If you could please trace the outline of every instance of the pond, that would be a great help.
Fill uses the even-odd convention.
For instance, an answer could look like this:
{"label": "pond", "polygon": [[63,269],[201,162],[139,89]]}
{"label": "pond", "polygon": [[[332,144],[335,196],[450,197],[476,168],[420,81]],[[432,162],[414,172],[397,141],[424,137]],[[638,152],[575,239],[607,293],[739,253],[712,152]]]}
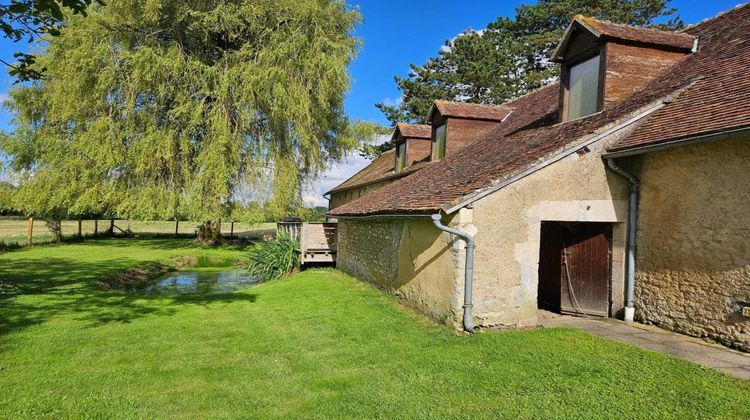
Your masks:
{"label": "pond", "polygon": [[169,294],[204,293],[217,292],[229,292],[256,283],[258,281],[246,272],[241,270],[234,269],[227,271],[181,271],[169,273],[157,279],[155,283],[143,289],[146,293]]}

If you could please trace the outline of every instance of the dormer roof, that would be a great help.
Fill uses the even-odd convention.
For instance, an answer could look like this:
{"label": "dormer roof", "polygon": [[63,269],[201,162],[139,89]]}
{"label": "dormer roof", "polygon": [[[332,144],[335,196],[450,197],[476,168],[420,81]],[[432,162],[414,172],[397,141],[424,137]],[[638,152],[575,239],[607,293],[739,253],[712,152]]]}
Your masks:
{"label": "dormer roof", "polygon": [[564,55],[569,43],[572,39],[575,32],[579,30],[584,30],[588,32],[599,41],[604,41],[610,39],[676,50],[692,51],[696,41],[695,36],[682,32],[660,30],[651,28],[637,27],[600,20],[590,17],[577,15],[569,26],[564,36],[552,55],[551,60],[555,62],[560,62],[564,60]]}
{"label": "dormer roof", "polygon": [[391,139],[393,141],[398,140],[399,134],[404,138],[408,138],[423,139],[427,140],[431,139],[431,126],[426,124],[409,124],[401,122],[397,124]]}
{"label": "dormer roof", "polygon": [[428,122],[432,121],[435,113],[438,112],[444,117],[449,117],[470,119],[490,121],[502,121],[511,114],[512,109],[508,107],[500,105],[490,105],[459,102],[440,100],[435,100],[426,120]]}

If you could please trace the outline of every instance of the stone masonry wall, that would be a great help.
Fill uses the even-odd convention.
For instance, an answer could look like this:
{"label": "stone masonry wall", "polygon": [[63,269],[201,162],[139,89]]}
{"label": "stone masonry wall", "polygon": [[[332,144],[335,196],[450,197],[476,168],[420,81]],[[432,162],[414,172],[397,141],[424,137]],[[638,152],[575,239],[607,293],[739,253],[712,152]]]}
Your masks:
{"label": "stone masonry wall", "polygon": [[338,222],[337,267],[343,271],[393,294],[404,304],[413,308],[439,322],[453,325],[460,317],[460,307],[456,300],[456,282],[462,279],[462,259],[456,257],[460,251],[458,244],[435,228],[428,219],[388,218],[371,219],[343,219]]}
{"label": "stone masonry wall", "polygon": [[750,305],[750,187],[747,182],[750,171],[750,139],[739,139],[685,147],[647,154],[632,161],[635,167],[640,166],[639,174],[642,184],[639,210],[636,291],[636,316],[640,321],[654,324],[698,337],[708,338],[750,352],[750,318],[742,317],[742,308]]}

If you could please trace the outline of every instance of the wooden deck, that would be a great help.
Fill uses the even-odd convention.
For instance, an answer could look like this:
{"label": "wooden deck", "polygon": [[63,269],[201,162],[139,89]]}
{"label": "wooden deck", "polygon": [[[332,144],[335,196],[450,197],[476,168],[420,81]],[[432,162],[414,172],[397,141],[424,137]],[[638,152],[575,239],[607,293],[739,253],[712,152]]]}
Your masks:
{"label": "wooden deck", "polygon": [[302,265],[310,263],[334,263],[336,260],[336,223],[285,222],[278,222],[276,230],[285,232],[300,243],[300,261]]}

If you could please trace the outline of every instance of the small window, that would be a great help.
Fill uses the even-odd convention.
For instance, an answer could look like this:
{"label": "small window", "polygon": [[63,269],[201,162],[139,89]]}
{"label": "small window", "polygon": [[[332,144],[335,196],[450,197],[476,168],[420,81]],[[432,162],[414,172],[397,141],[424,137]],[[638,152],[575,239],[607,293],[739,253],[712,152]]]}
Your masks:
{"label": "small window", "polygon": [[396,172],[400,172],[404,169],[406,160],[406,143],[402,143],[397,146],[396,155]]}
{"label": "small window", "polygon": [[600,57],[598,55],[570,67],[569,74],[568,108],[567,113],[568,120],[580,118],[596,113],[598,109],[599,75],[599,67]]}
{"label": "small window", "polygon": [[443,124],[435,128],[435,141],[433,145],[433,154],[432,159],[436,161],[441,159],[445,156],[446,146],[446,126],[447,125]]}

